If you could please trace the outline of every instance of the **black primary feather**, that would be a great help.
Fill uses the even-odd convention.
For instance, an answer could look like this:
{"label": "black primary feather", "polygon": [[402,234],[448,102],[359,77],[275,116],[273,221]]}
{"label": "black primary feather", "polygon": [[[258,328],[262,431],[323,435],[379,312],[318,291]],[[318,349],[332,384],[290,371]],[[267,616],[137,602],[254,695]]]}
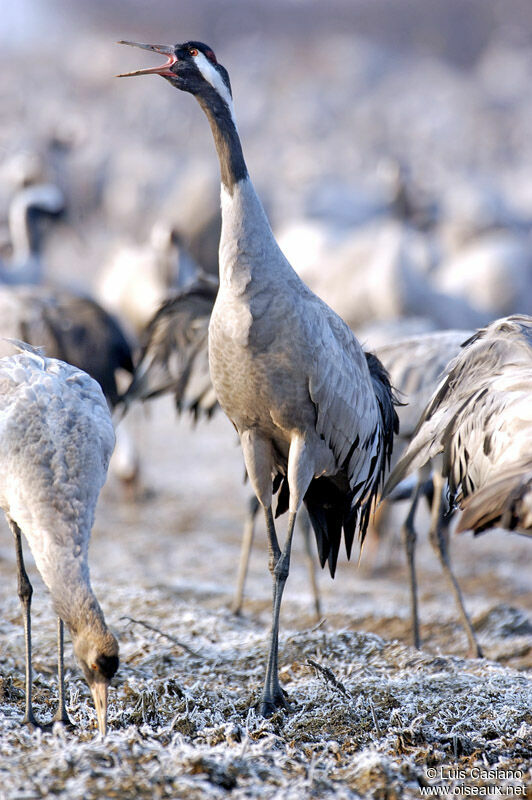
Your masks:
{"label": "black primary feather", "polygon": [[207,348],[208,325],[217,292],[216,282],[201,278],[166,301],[156,313],[146,328],[142,350],[131,384],[123,399],[127,404],[135,399],[146,400],[167,393],[173,393],[178,411],[189,410],[196,420],[202,413],[210,417],[217,406],[209,374]]}
{"label": "black primary feather", "polygon": [[[354,498],[364,484],[350,487],[347,476],[347,466],[360,441],[357,435],[338,474],[313,479],[303,499],[315,534],[319,558],[322,569],[328,561],[330,574],[334,579],[343,530],[347,557],[350,558],[355,531],[358,521],[361,544],[364,540],[372,511],[390,463],[395,434],[399,433],[399,421],[394,406],[399,404],[391,386],[388,374],[376,355],[365,353],[379,408],[380,423],[373,436],[380,439],[377,453],[372,460],[363,501],[353,507]],[[274,488],[279,487],[279,493],[276,517],[288,510],[289,502],[288,482],[284,476],[274,482]]]}

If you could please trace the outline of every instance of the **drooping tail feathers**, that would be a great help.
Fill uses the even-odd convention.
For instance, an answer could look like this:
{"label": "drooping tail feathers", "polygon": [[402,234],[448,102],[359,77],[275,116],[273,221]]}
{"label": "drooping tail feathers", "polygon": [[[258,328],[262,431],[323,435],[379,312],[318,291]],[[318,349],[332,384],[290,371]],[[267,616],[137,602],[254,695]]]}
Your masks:
{"label": "drooping tail feathers", "polygon": [[[364,540],[372,512],[386,473],[389,468],[393,448],[394,434],[399,433],[399,420],[394,406],[399,404],[392,389],[387,371],[375,355],[366,352],[366,357],[380,413],[380,422],[376,433],[379,444],[371,462],[363,500],[353,505],[355,496],[360,491],[360,486],[350,487],[345,470],[341,470],[335,475],[312,479],[304,498],[304,502],[316,537],[319,558],[322,569],[328,561],[330,573],[334,578],[343,529],[347,557],[350,558],[355,533],[358,527],[361,544]],[[274,484],[274,490],[280,488],[276,512],[276,517],[288,510],[289,492],[286,479],[279,477]]]}
{"label": "drooping tail feathers", "polygon": [[532,464],[528,463],[523,469],[512,470],[501,474],[498,478],[472,494],[461,504],[463,511],[457,528],[458,532],[472,530],[476,535],[490,528],[499,527],[509,530],[532,535]]}

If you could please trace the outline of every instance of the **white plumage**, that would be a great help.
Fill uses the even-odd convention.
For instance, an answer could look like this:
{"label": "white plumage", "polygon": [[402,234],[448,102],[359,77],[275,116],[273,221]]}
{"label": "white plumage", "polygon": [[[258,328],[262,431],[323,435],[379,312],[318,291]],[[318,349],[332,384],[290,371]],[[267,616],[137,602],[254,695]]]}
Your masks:
{"label": "white plumage", "polygon": [[[0,359],[0,501],[19,547],[21,531],[28,541],[38,569],[51,594],[55,611],[70,630],[76,655],[94,696],[101,730],[106,733],[107,686],[118,665],[118,645],[106,626],[102,612],[89,584],[88,547],[99,492],[105,482],[108,464],[114,445],[114,433],[107,404],[99,385],[85,373],[61,361],[49,359],[22,344],[23,353]],[[26,720],[34,723],[31,701],[31,643],[29,639],[29,603],[32,588],[27,586],[23,562],[19,561],[19,591],[25,610],[29,645]],[[64,709],[59,708],[60,718],[64,718]]]}

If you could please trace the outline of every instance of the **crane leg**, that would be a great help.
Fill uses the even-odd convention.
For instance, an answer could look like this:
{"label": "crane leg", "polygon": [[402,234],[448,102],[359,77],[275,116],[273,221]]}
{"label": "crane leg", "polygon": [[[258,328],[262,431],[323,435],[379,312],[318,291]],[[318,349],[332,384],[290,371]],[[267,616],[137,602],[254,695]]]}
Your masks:
{"label": "crane leg", "polygon": [[25,645],[25,712],[23,723],[34,726],[39,727],[33,712],[32,701],[31,624],[31,601],[33,590],[25,568],[22,549],[21,532],[17,524],[8,517],[9,524],[15,539],[18,583],[18,594],[23,610]]}
{"label": "crane leg", "polygon": [[231,605],[230,609],[236,616],[241,613],[243,603],[245,583],[248,569],[250,556],[255,530],[255,520],[260,507],[260,503],[254,495],[249,501],[248,512],[245,522],[241,547],[236,591]]}
{"label": "crane leg", "polygon": [[73,726],[72,722],[69,717],[66,709],[65,696],[64,667],[64,624],[61,618],[57,617],[57,638],[58,660],[58,688],[59,692],[58,701],[58,707],[53,721],[58,721],[69,726]]}
{"label": "crane leg", "polygon": [[310,583],[312,591],[315,614],[317,622],[321,619],[322,615],[321,608],[321,601],[316,573],[316,562],[311,543],[311,529],[310,520],[304,508],[303,507],[298,517],[299,525],[303,533],[304,539],[306,557]]}
{"label": "crane leg", "polygon": [[411,616],[413,643],[414,647],[419,649],[421,644],[420,639],[418,605],[418,600],[417,581],[415,563],[415,555],[417,534],[414,525],[415,516],[416,512],[422,484],[420,479],[417,485],[413,495],[409,511],[402,528],[402,532],[406,555],[409,574]]}
{"label": "crane leg", "polygon": [[434,482],[434,491],[429,538],[433,547],[437,554],[444,574],[454,596],[455,600],[469,644],[468,656],[474,658],[481,658],[483,654],[475,634],[472,624],[465,607],[460,587],[451,567],[449,548],[449,525],[443,510],[443,482],[440,475]]}
{"label": "crane leg", "polygon": [[280,550],[275,529],[271,506],[266,509],[266,521],[268,533],[269,559],[269,565],[273,580],[272,626],[264,687],[260,707],[260,714],[265,717],[271,716],[277,708],[286,706],[285,696],[279,682],[278,673],[278,647],[279,619],[282,597],[289,571],[291,547],[296,516],[296,512],[290,512],[286,542],[282,553]]}

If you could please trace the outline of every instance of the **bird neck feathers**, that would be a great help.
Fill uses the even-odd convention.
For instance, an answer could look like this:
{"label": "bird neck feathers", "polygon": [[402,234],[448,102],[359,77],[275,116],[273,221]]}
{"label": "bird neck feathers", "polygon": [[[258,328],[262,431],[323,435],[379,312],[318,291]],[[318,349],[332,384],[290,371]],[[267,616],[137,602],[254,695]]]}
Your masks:
{"label": "bird neck feathers", "polygon": [[230,287],[233,294],[243,294],[255,276],[259,274],[262,282],[267,275],[272,276],[278,265],[287,263],[276,242],[267,217],[250,179],[244,159],[242,148],[233,114],[231,97],[221,96],[214,86],[209,86],[197,98],[210,123],[220,164],[221,184],[222,229],[219,254],[220,272],[220,287]]}
{"label": "bird neck feathers", "polygon": [[231,195],[236,184],[248,176],[247,168],[244,159],[240,140],[232,112],[232,104],[229,97],[222,97],[214,87],[209,86],[197,99],[207,117],[211,127],[220,164],[221,178],[223,184]]}

